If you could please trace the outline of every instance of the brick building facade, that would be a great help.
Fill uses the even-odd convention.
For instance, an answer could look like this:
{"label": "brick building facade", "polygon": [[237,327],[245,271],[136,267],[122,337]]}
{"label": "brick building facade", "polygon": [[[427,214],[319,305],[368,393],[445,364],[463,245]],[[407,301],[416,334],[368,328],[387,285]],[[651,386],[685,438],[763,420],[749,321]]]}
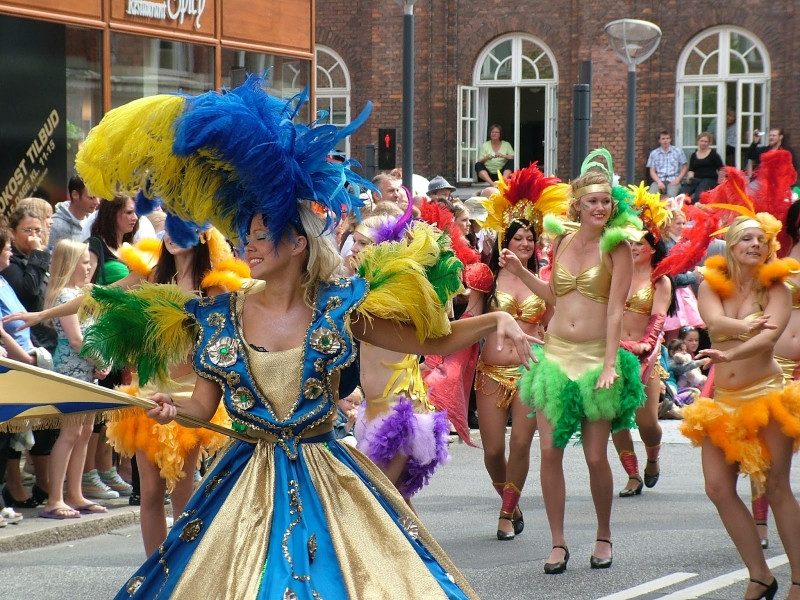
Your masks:
{"label": "brick building facade", "polygon": [[[614,19],[634,18],[655,22],[664,33],[658,50],[637,68],[636,179],[646,178],[645,161],[662,128],[671,131],[674,142],[690,153],[697,133],[708,129],[725,135],[725,109],[736,110],[739,149],[749,144],[752,128],[780,127],[800,140],[800,115],[790,109],[800,94],[800,81],[790,74],[800,55],[800,14],[793,0],[777,0],[768,3],[751,0],[572,1],[536,0],[517,3],[456,0],[419,0],[415,6],[415,171],[427,177],[440,173],[452,181],[465,181],[472,174],[457,149],[465,141],[458,108],[470,91],[460,86],[475,86],[474,106],[479,142],[486,140],[489,122],[501,122],[506,128],[505,138],[515,144],[518,161],[537,158],[548,170],[568,179],[571,170],[572,94],[583,60],[592,62],[592,118],[589,147],[606,146],[616,159],[616,172],[624,173],[627,82],[627,67],[611,50],[603,26]],[[403,10],[397,0],[354,0],[348,3],[316,0],[316,44],[338,54],[350,75],[351,118],[371,99],[374,105],[371,119],[351,140],[351,156],[363,161],[366,144],[376,144],[378,128],[398,128],[398,167],[402,144],[402,44]],[[521,66],[499,64],[504,57],[517,51]],[[545,56],[536,65],[532,64],[538,54]]]}

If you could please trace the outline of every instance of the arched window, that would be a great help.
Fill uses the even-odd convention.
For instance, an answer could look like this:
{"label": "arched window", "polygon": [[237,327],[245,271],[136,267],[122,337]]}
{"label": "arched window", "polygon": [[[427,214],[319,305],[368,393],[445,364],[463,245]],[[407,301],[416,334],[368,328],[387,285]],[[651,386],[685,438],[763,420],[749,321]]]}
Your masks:
{"label": "arched window", "polygon": [[494,40],[480,54],[474,68],[472,86],[460,86],[458,158],[459,168],[459,181],[475,180],[473,168],[480,145],[488,138],[488,125],[497,124],[503,126],[504,138],[515,148],[515,162],[517,166],[536,161],[548,173],[556,172],[557,112],[557,97],[558,75],[554,55],[542,41],[528,35],[510,34]]}
{"label": "arched window", "polygon": [[765,45],[751,33],[737,27],[723,26],[704,31],[691,40],[682,53],[678,64],[676,120],[677,125],[676,142],[689,156],[696,148],[696,138],[702,131],[714,134],[716,150],[727,164],[745,168],[745,148],[750,144],[752,130],[768,130],[770,64]]}
{"label": "arched window", "polygon": [[[348,70],[341,56],[331,49],[324,46],[316,45],[316,91],[315,118],[320,118],[324,112],[327,116],[326,122],[342,128],[350,122],[350,79]],[[349,157],[350,149],[349,137],[340,141],[337,150]]]}

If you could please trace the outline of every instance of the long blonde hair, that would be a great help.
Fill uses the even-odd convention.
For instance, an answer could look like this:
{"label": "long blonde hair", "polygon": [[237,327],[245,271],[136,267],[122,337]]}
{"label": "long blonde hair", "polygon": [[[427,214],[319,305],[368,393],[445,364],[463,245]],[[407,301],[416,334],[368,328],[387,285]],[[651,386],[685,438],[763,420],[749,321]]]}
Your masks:
{"label": "long blonde hair", "polygon": [[332,235],[323,232],[324,224],[322,219],[309,207],[304,204],[298,204],[300,220],[307,239],[308,257],[307,264],[301,282],[304,289],[304,299],[307,305],[313,308],[317,289],[320,283],[330,281],[336,277],[343,275],[343,265],[342,260],[336,248]]}
{"label": "long blonde hair", "polygon": [[52,255],[50,270],[50,276],[44,300],[44,309],[56,306],[59,295],[68,284],[81,258],[88,249],[88,244],[67,239],[62,239],[56,245]]}

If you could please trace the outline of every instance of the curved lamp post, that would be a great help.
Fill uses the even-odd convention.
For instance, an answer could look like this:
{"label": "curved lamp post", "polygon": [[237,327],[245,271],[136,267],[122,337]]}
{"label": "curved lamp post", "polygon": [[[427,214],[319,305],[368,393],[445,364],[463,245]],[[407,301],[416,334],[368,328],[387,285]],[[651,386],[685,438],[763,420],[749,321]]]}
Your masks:
{"label": "curved lamp post", "polygon": [[402,103],[403,107],[402,140],[402,183],[408,190],[412,190],[412,180],[414,169],[413,163],[414,103],[414,18],[413,7],[417,0],[395,0],[398,4],[402,5],[404,10],[403,31],[403,98]]}
{"label": "curved lamp post", "polygon": [[635,67],[652,55],[658,46],[662,35],[660,28],[651,22],[633,19],[620,19],[608,23],[604,28],[611,47],[620,59],[628,65],[627,123],[626,130],[626,183],[635,185],[635,133],[636,111],[636,76]]}

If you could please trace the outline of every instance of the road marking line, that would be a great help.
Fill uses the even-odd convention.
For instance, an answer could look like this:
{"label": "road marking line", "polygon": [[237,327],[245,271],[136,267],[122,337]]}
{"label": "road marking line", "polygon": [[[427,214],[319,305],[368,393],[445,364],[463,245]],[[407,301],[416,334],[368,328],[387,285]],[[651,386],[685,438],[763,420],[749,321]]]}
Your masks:
{"label": "road marking line", "polygon": [[[748,578],[748,572],[745,568],[711,579],[699,584],[660,598],[659,600],[693,600],[701,597],[702,594],[713,592]],[[788,563],[788,558],[786,553],[767,560],[767,564],[771,569]]]}
{"label": "road marking line", "polygon": [[628,600],[640,597],[697,576],[699,575],[695,573],[689,573],[677,572],[639,585],[616,593],[599,598],[596,600]]}

